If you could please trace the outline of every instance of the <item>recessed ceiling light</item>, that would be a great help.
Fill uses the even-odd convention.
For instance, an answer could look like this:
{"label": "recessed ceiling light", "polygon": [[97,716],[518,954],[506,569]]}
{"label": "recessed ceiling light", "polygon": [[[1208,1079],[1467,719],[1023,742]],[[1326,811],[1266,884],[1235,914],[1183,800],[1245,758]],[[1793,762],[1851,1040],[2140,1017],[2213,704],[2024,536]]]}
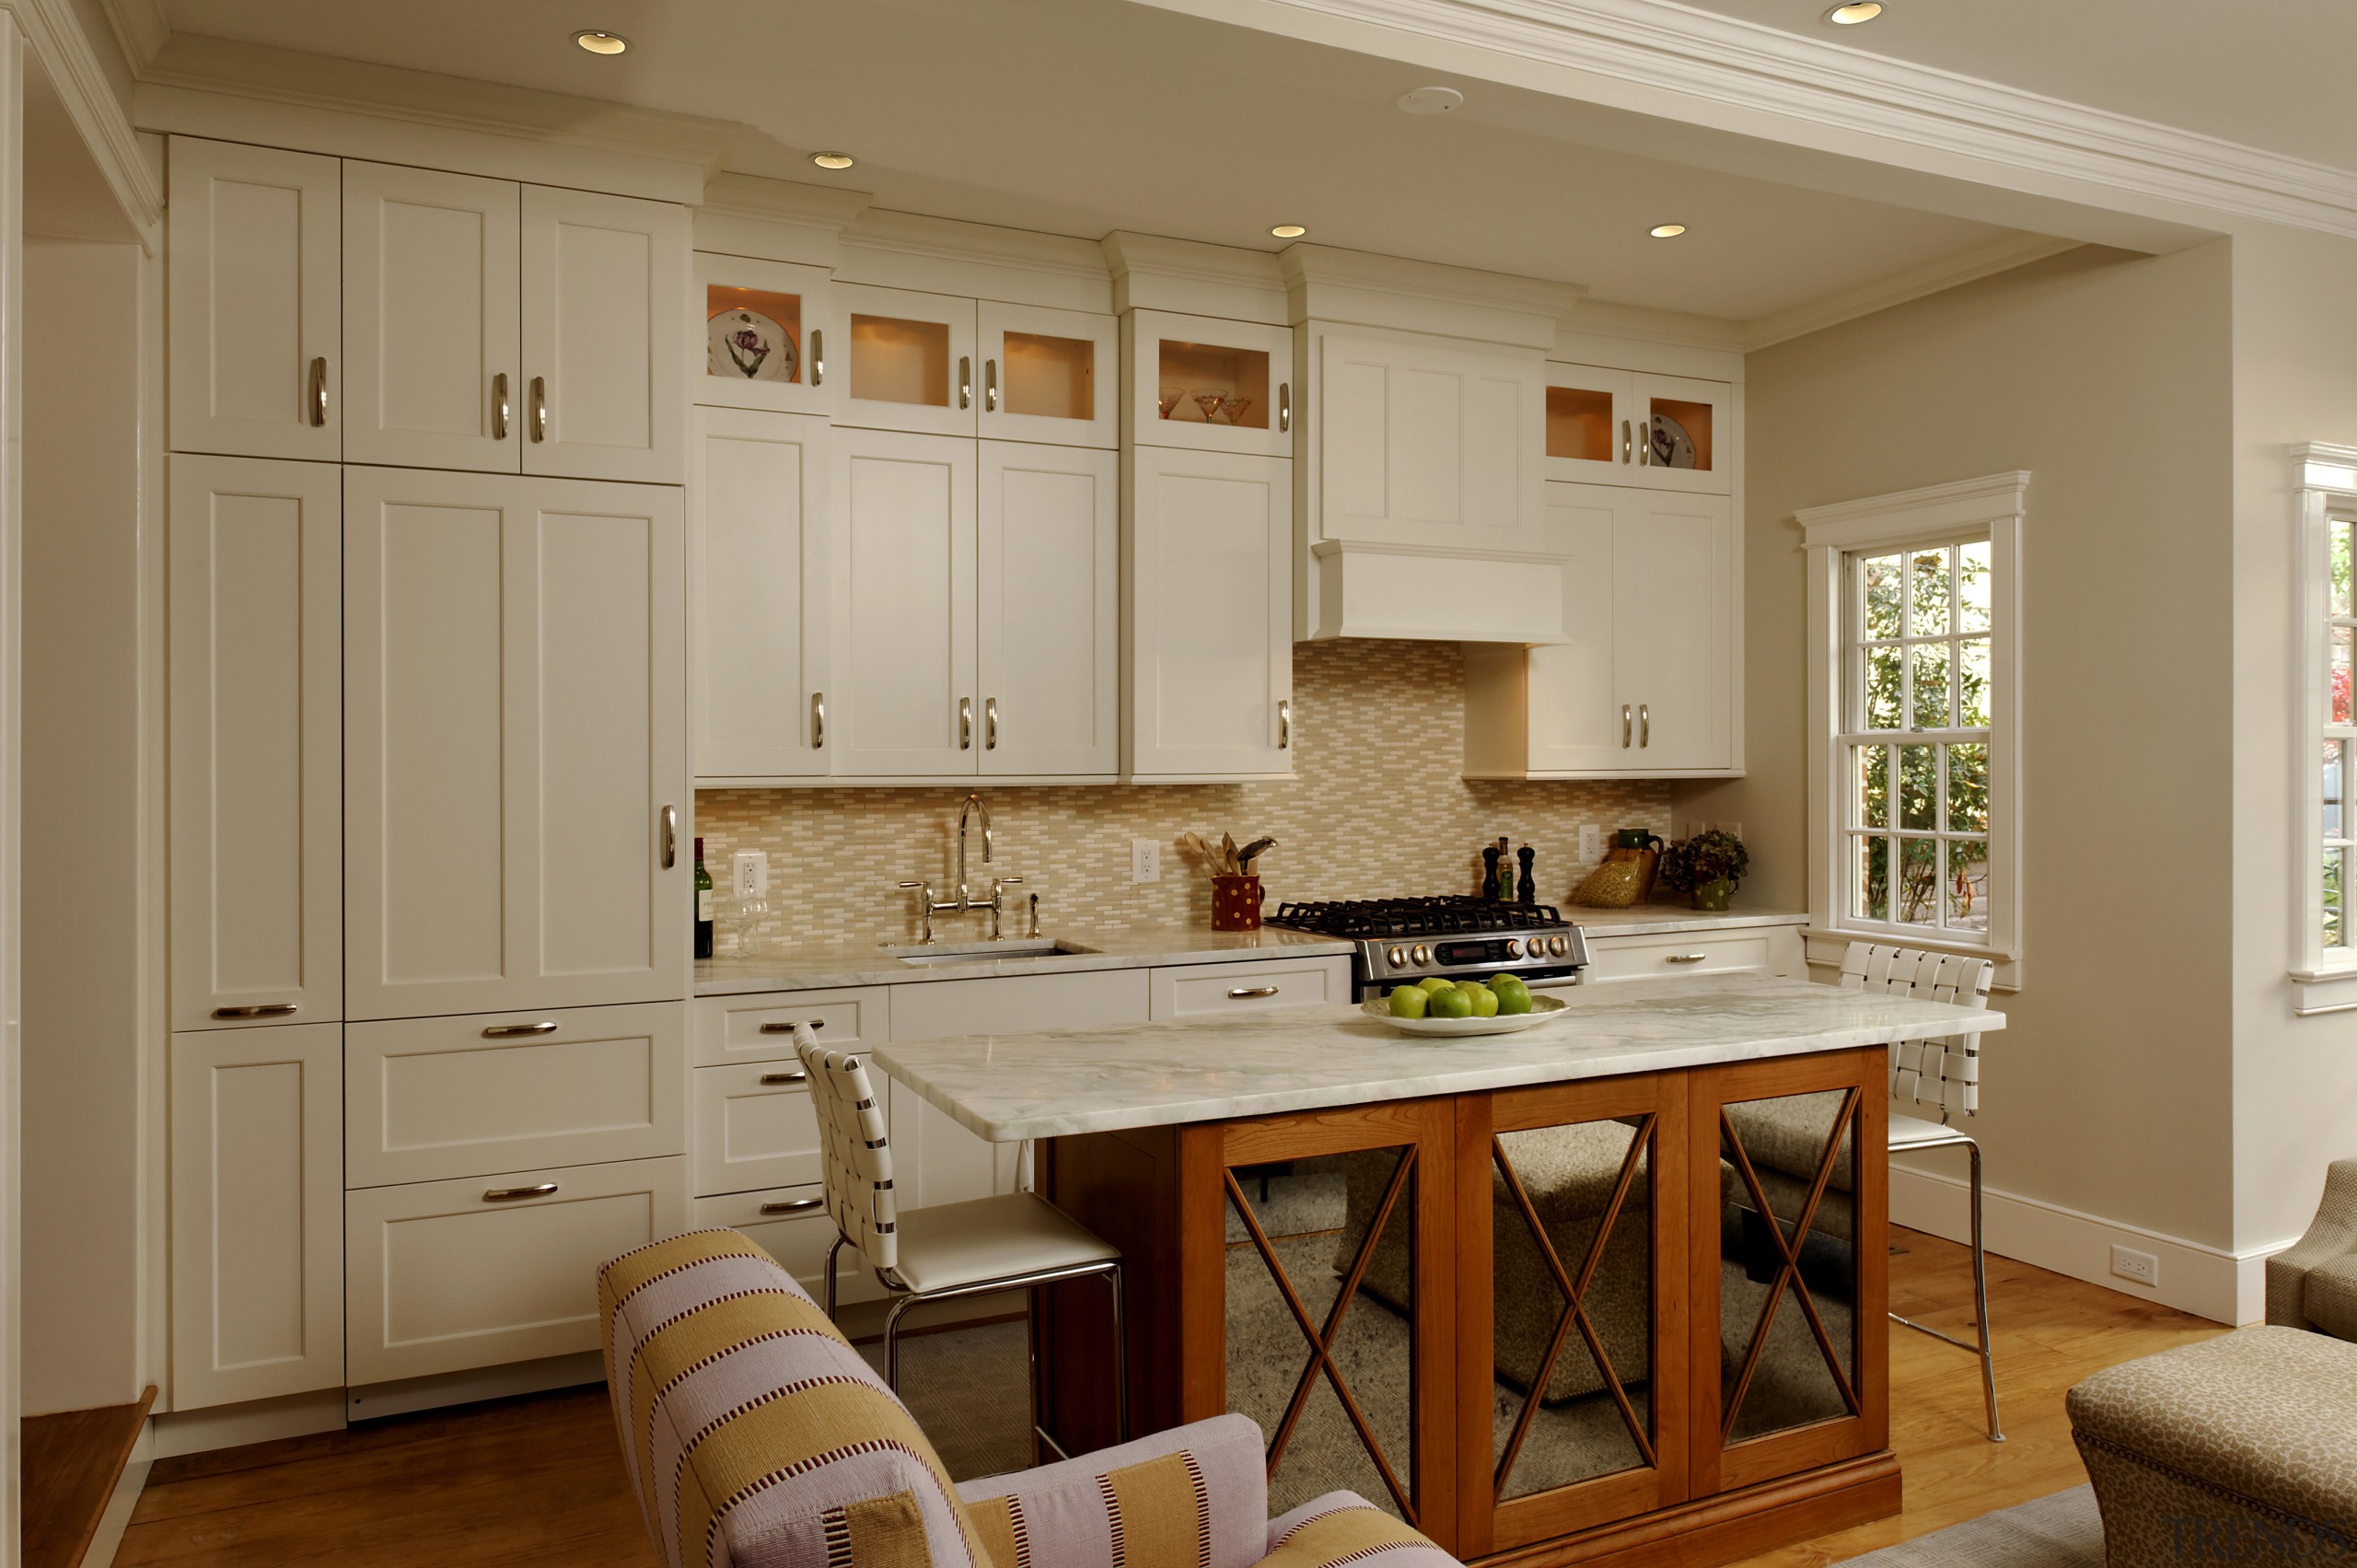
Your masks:
{"label": "recessed ceiling light", "polygon": [[854,166],[855,160],[852,156],[839,152],[820,152],[811,155],[810,161],[819,168],[833,170],[846,169]]}
{"label": "recessed ceiling light", "polygon": [[1855,0],[1855,3],[1837,5],[1826,13],[1826,20],[1837,25],[1854,25],[1873,20],[1882,14],[1884,7],[1877,0]]}
{"label": "recessed ceiling light", "polygon": [[1466,100],[1462,91],[1444,86],[1428,86],[1411,90],[1396,99],[1396,106],[1404,112],[1419,115],[1433,115],[1445,113],[1462,106]]}
{"label": "recessed ceiling light", "polygon": [[1652,237],[1661,238],[1674,238],[1687,233],[1687,227],[1684,224],[1669,223],[1653,226],[1649,231]]}
{"label": "recessed ceiling light", "polygon": [[576,32],[573,40],[584,51],[602,55],[619,55],[629,48],[629,41],[621,35],[605,30],[588,29]]}
{"label": "recessed ceiling light", "polygon": [[1282,238],[1297,238],[1306,234],[1306,226],[1298,224],[1281,224],[1272,227],[1269,232],[1274,237]]}

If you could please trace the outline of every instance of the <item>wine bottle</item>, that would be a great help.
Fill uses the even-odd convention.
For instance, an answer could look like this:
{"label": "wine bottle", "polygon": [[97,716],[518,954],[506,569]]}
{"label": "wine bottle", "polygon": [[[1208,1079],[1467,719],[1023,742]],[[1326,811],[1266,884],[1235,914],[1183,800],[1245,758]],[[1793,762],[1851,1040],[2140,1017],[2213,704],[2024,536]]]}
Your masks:
{"label": "wine bottle", "polygon": [[699,836],[694,841],[695,932],[693,956],[700,960],[714,957],[714,885],[704,861],[703,839]]}

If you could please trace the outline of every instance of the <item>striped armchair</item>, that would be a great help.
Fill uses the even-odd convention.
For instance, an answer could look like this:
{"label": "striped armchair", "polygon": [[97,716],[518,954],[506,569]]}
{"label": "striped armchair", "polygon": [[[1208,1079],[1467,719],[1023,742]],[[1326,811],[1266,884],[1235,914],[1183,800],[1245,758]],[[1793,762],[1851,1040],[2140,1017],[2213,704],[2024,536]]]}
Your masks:
{"label": "striped armchair", "polygon": [[675,1237],[615,1258],[598,1275],[606,1364],[626,1466],[651,1536],[669,1568],[1457,1568],[1453,1559],[1414,1530],[1349,1493],[1334,1493],[1269,1521],[1260,1431],[1246,1417],[1226,1415],[1028,1471],[956,1485],[900,1400],[787,1273],[737,1232],[713,1229]]}

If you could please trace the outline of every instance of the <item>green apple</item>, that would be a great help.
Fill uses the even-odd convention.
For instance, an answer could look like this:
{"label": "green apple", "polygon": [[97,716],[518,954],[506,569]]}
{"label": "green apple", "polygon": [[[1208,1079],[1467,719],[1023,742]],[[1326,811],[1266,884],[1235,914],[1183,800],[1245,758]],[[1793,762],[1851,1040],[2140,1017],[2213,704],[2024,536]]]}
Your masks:
{"label": "green apple", "polygon": [[1532,997],[1527,986],[1518,977],[1507,975],[1499,977],[1490,982],[1489,988],[1497,995],[1502,1015],[1526,1015],[1533,1010]]}
{"label": "green apple", "polygon": [[1492,1017],[1502,1011],[1503,999],[1492,991],[1485,987],[1473,987],[1468,993],[1472,1004],[1472,1016],[1478,1018]]}
{"label": "green apple", "polygon": [[1434,993],[1444,991],[1455,989],[1455,982],[1444,978],[1435,976],[1424,978],[1416,983],[1428,993]]}
{"label": "green apple", "polygon": [[1475,1005],[1473,996],[1466,991],[1452,985],[1431,993],[1428,1003],[1430,1016],[1446,1018],[1464,1018],[1473,1016]]}
{"label": "green apple", "polygon": [[1394,988],[1388,994],[1389,1010],[1392,1016],[1401,1018],[1423,1018],[1426,1015],[1429,993],[1415,985],[1403,985]]}

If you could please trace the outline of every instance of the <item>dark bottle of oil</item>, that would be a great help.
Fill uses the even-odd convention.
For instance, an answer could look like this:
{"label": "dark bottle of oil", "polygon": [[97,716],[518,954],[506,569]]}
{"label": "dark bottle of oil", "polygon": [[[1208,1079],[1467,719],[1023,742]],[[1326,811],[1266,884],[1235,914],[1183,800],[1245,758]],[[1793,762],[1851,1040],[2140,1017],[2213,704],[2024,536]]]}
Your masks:
{"label": "dark bottle of oil", "polygon": [[699,959],[712,958],[714,948],[714,884],[704,862],[703,839],[698,836],[694,842],[694,859],[695,918],[693,956]]}

